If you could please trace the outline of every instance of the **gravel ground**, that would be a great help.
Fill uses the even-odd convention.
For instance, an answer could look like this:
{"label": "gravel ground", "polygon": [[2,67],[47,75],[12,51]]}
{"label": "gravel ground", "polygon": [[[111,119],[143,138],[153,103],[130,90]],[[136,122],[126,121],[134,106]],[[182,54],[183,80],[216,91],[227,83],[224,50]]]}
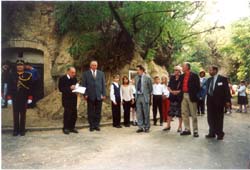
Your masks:
{"label": "gravel ground", "polygon": [[135,133],[137,127],[117,129],[109,126],[102,128],[100,132],[89,132],[87,128],[80,129],[78,134],[64,135],[61,130],[45,131],[28,131],[25,137],[14,137],[8,132],[2,133],[2,169],[9,169],[73,169],[96,170],[102,169],[115,170],[134,170],[141,169],[148,170],[155,169],[162,170],[168,168],[215,168],[217,169],[222,168],[245,169],[249,166],[250,154],[250,114],[233,113],[231,116],[225,116],[225,131],[226,135],[224,141],[218,141],[214,139],[207,140],[204,137],[207,132],[207,127],[206,116],[199,117],[199,122],[200,138],[195,138],[188,136],[182,137],[176,131],[178,122],[175,118],[170,132],[163,132],[161,126],[152,126],[150,133],[145,133],[139,134]]}

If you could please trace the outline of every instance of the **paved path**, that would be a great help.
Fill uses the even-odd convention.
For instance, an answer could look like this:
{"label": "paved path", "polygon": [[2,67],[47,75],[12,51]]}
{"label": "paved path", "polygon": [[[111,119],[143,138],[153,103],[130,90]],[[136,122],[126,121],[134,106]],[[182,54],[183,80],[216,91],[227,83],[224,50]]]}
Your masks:
{"label": "paved path", "polygon": [[243,114],[235,113],[225,117],[225,129],[226,135],[224,141],[218,141],[213,139],[209,140],[203,138],[207,132],[207,128],[206,117],[199,117],[200,138],[194,138],[190,136],[183,137],[176,133],[177,124],[177,120],[173,121],[171,132],[163,132],[161,126],[153,126],[150,133],[136,134],[136,127],[117,129],[110,127],[103,127],[101,132],[96,132],[92,133],[86,129],[81,129],[79,134],[64,135],[60,130],[50,131],[38,131],[28,132],[25,137],[12,137],[10,133],[6,133],[2,134],[2,168],[6,168],[10,169],[15,168],[30,168],[34,169],[39,168],[45,168],[70,169],[75,168],[87,170],[97,170],[101,169],[114,170],[136,170],[141,169],[146,170],[155,169],[159,170],[169,168],[247,168],[249,163],[250,155],[250,114]]}

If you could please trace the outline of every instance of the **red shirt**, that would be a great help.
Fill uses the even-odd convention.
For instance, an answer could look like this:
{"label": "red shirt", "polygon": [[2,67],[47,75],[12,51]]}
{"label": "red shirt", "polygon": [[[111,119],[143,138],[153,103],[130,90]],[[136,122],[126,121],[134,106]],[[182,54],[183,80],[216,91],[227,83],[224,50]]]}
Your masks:
{"label": "red shirt", "polygon": [[184,93],[187,93],[189,89],[188,88],[188,83],[190,75],[190,71],[186,72],[184,76],[183,85],[182,89]]}

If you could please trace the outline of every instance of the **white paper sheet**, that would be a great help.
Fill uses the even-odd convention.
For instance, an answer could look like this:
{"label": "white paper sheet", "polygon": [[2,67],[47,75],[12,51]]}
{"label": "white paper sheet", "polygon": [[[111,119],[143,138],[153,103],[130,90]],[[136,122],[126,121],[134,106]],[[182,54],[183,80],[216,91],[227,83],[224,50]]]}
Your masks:
{"label": "white paper sheet", "polygon": [[79,86],[74,90],[71,92],[78,93],[84,94],[86,90],[86,88],[84,87]]}

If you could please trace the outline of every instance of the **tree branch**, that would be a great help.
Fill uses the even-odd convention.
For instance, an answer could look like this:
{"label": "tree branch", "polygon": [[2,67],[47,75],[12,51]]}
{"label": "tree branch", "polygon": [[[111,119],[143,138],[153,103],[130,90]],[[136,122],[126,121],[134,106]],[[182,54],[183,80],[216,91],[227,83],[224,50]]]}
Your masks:
{"label": "tree branch", "polygon": [[132,40],[132,36],[130,34],[127,30],[121,19],[119,15],[116,11],[112,3],[113,2],[108,2],[109,6],[110,9],[112,14],[113,14],[114,18],[117,22],[126,35]]}
{"label": "tree branch", "polygon": [[162,10],[158,11],[153,11],[143,12],[138,14],[133,17],[134,18],[136,19],[137,18],[143,15],[155,13],[163,13],[167,12],[165,13],[170,12],[174,12],[177,10]]}
{"label": "tree branch", "polygon": [[189,34],[189,35],[185,36],[179,40],[182,41],[193,36],[201,34],[207,32],[209,32],[216,29],[224,29],[224,27],[223,26],[219,27],[215,26],[213,27],[202,31]]}

